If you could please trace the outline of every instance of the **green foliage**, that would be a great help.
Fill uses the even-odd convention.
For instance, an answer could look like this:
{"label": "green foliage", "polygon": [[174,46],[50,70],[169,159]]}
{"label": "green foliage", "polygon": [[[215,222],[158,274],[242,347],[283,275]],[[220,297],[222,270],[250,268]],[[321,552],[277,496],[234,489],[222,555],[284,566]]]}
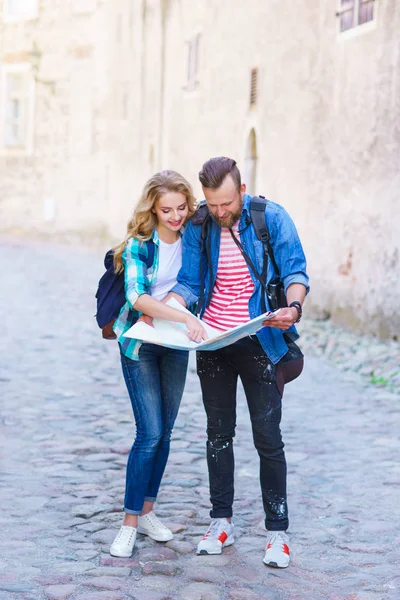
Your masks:
{"label": "green foliage", "polygon": [[382,376],[379,377],[377,376],[373,373],[371,373],[370,382],[372,384],[383,386],[387,386],[389,383],[389,379],[386,378]]}

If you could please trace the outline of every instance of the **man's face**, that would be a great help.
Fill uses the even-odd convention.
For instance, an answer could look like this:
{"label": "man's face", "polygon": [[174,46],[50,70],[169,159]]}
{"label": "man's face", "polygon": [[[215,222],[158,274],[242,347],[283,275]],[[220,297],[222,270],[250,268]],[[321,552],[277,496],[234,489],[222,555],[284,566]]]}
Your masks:
{"label": "man's face", "polygon": [[215,189],[207,188],[202,187],[208,207],[214,219],[221,227],[230,228],[238,221],[241,215],[243,199],[246,189],[245,184],[242,184],[239,191],[236,187],[231,175],[228,174],[219,188]]}

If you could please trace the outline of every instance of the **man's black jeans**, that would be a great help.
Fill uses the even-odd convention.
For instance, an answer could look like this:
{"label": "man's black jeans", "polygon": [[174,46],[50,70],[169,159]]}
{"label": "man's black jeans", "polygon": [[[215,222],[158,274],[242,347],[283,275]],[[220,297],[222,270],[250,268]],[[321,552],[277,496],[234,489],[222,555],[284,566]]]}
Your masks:
{"label": "man's black jeans", "polygon": [[210,486],[210,497],[212,508],[210,514],[212,518],[231,517],[234,494],[234,466],[233,439],[235,435],[236,417],[236,393],[238,375],[241,379],[246,396],[251,420],[254,443],[260,458],[260,479],[264,510],[266,515],[265,524],[268,530],[286,530],[288,526],[288,514],[286,498],[286,464],[280,428],[281,414],[281,395],[277,386],[276,376],[277,366],[273,365],[254,336],[245,338],[231,345],[215,351],[197,351],[197,369],[202,389],[204,406],[207,414],[207,457]]}

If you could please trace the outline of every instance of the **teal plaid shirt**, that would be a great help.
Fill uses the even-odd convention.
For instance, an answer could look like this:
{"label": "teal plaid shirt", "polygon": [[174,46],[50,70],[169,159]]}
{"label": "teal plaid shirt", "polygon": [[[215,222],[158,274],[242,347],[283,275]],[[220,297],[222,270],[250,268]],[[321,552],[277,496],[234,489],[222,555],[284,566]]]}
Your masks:
{"label": "teal plaid shirt", "polygon": [[135,238],[131,238],[126,245],[122,257],[124,269],[125,292],[126,302],[122,308],[114,324],[113,328],[116,335],[122,351],[124,355],[133,360],[139,360],[139,350],[142,342],[138,340],[126,337],[124,335],[142,313],[141,313],[132,308],[139,296],[143,294],[151,294],[151,285],[155,283],[159,264],[159,238],[157,230],[154,230],[152,238],[155,245],[154,252],[154,259],[152,267],[148,270],[145,262],[141,258],[145,253],[147,256],[147,244]]}

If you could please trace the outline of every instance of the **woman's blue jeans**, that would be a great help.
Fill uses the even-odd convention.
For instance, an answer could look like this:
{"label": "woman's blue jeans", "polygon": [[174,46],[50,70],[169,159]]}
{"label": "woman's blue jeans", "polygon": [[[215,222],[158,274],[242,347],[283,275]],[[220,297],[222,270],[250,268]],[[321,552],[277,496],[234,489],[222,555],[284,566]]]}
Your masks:
{"label": "woman's blue jeans", "polygon": [[137,515],[141,513],[144,501],[155,501],[168,458],[171,435],[182,397],[185,383],[188,360],[188,352],[175,350],[152,344],[144,343],[140,348],[138,361],[132,360],[121,353],[122,370],[131,401],[136,424],[136,437],[128,458],[126,477],[126,487],[124,509],[126,513]]}

